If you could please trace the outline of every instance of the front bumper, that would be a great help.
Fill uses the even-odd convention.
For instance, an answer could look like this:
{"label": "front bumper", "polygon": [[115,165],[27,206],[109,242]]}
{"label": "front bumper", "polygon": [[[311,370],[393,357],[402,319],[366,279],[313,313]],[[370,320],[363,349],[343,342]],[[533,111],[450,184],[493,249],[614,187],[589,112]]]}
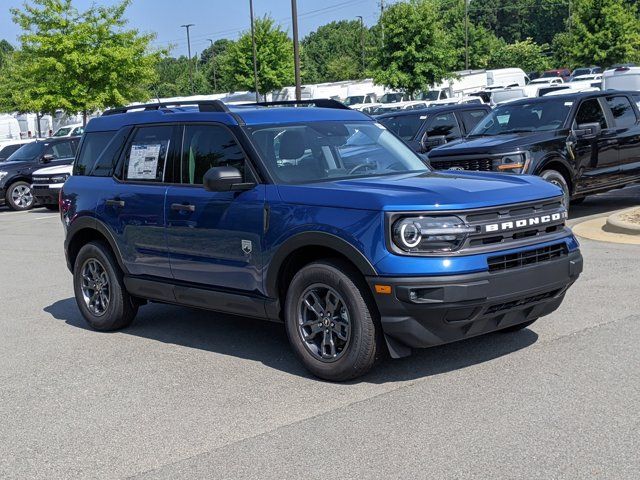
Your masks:
{"label": "front bumper", "polygon": [[[527,266],[510,269],[494,273],[486,272],[449,276],[396,278],[382,277],[367,277],[368,282],[372,290],[381,318],[382,326],[392,357],[401,357],[410,354],[411,348],[423,348],[457,341],[523,323],[551,313],[559,307],[567,290],[575,281],[582,271],[583,261],[579,250],[575,250],[559,258]],[[391,286],[391,294],[376,293],[375,285]]]}
{"label": "front bumper", "polygon": [[48,185],[40,184],[32,184],[32,192],[38,204],[43,205],[57,205],[58,201],[59,193],[63,185],[64,184],[52,184]]}

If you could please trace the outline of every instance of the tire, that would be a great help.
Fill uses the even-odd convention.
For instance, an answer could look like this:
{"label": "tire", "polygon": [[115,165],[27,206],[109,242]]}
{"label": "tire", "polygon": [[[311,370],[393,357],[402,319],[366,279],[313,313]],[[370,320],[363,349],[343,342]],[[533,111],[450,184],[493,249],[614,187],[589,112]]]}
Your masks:
{"label": "tire", "polygon": [[21,211],[28,210],[34,207],[35,201],[31,187],[29,183],[23,181],[19,181],[12,184],[7,188],[5,196],[6,203],[9,207],[11,209],[15,211]]}
{"label": "tire", "polygon": [[[359,273],[348,264],[338,260],[326,260],[312,263],[304,267],[293,277],[287,292],[285,304],[285,321],[288,338],[293,349],[299,359],[312,374],[320,378],[331,381],[346,381],[363,375],[373,366],[379,353],[383,351],[381,330],[376,309],[368,299],[367,285],[359,277]],[[303,333],[307,335],[307,342],[303,337]]]}
{"label": "tire", "polygon": [[553,184],[558,186],[562,189],[563,193],[563,200],[566,208],[568,209],[570,205],[570,194],[569,187],[567,181],[562,174],[557,171],[553,170],[544,170],[540,175],[543,179]]}
{"label": "tire", "polygon": [[46,205],[42,205],[47,209],[53,211],[57,211],[59,208],[57,204],[44,204]]}
{"label": "tire", "polygon": [[517,332],[526,328],[533,324],[538,319],[534,319],[517,325],[515,325],[499,330],[500,333],[512,333]]}
{"label": "tire", "polygon": [[[97,241],[88,243],[81,248],[75,261],[73,275],[74,291],[77,305],[88,324],[95,330],[104,331],[116,330],[129,326],[133,321],[139,307],[126,290],[123,280],[123,275],[111,251],[104,243]],[[93,295],[98,291],[102,294]]]}

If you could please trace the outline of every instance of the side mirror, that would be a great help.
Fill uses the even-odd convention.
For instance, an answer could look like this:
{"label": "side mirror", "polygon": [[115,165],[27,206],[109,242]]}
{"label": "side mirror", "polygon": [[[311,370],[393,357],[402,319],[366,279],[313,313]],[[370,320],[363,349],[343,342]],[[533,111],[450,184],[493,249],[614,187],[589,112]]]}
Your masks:
{"label": "side mirror", "polygon": [[591,123],[579,124],[578,127],[574,132],[575,136],[578,138],[594,138],[598,136],[601,132],[601,126],[598,122]]}
{"label": "side mirror", "polygon": [[228,166],[222,167],[211,167],[205,174],[203,180],[203,185],[205,190],[213,192],[222,192],[247,190],[253,187],[254,183],[243,183],[243,178],[241,173],[237,168]]}
{"label": "side mirror", "polygon": [[446,136],[442,135],[429,136],[425,135],[421,141],[421,146],[424,153],[438,146],[446,144],[447,142]]}
{"label": "side mirror", "polygon": [[49,163],[55,159],[55,156],[52,154],[44,154],[42,158],[42,163]]}

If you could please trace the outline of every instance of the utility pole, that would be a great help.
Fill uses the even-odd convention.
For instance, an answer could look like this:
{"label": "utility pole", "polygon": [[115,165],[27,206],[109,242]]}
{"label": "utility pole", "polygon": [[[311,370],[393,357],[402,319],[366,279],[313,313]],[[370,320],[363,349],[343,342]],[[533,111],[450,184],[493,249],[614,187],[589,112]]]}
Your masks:
{"label": "utility pole", "polygon": [[298,39],[298,25],[297,4],[296,0],[291,0],[292,16],[293,35],[294,57],[295,88],[296,101],[301,101],[301,89],[300,66],[299,44]]}
{"label": "utility pole", "polygon": [[[384,23],[382,22],[380,22],[381,28],[381,42],[383,48],[384,46]],[[381,13],[380,14],[380,18],[382,19],[384,12],[385,5],[384,4],[384,0],[380,0],[380,9]]]}
{"label": "utility pole", "polygon": [[253,0],[249,0],[250,8],[251,32],[253,55],[254,80],[255,88],[255,94],[256,102],[259,102],[258,78],[257,63],[257,56],[255,36],[254,19]]}
{"label": "utility pole", "polygon": [[468,70],[469,68],[469,47],[468,43],[469,25],[468,20],[469,22],[469,0],[465,0],[465,69]]}
{"label": "utility pole", "polygon": [[213,47],[214,43],[212,39],[207,39],[210,43],[211,51],[211,60],[213,68],[213,81],[214,91],[218,90],[217,89],[216,70],[216,61],[215,52]]}
{"label": "utility pole", "polygon": [[195,26],[195,24],[184,24],[186,25],[181,25],[181,28],[186,28],[187,39],[188,45],[188,51],[189,71],[191,92],[192,96],[194,93],[193,72],[193,68],[191,60],[190,34],[190,27]]}
{"label": "utility pole", "polygon": [[364,29],[364,25],[363,16],[356,16],[356,18],[359,18],[360,22],[361,30],[360,35],[361,39],[362,59],[362,67],[363,77],[366,68],[365,61],[365,48]]}

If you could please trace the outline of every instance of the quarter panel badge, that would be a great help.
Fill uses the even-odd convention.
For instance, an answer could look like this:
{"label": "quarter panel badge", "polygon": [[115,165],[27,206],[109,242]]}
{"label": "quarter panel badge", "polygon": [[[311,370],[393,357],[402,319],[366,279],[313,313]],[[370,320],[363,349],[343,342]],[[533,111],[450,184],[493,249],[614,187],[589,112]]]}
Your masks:
{"label": "quarter panel badge", "polygon": [[249,254],[252,252],[252,242],[249,240],[243,240],[245,239],[241,240],[241,247],[243,252],[248,255]]}

